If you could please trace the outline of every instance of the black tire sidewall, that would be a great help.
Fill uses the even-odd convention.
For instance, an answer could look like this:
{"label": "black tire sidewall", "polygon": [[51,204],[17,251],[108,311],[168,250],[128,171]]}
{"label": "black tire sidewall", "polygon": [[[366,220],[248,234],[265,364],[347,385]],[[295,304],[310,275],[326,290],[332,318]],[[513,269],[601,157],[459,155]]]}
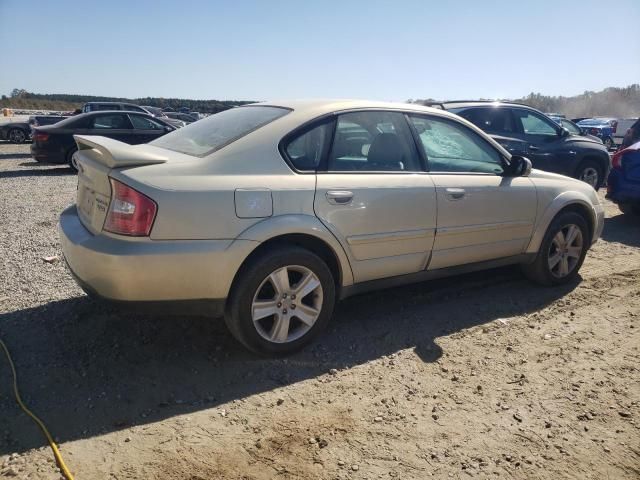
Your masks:
{"label": "black tire sidewall", "polygon": [[[590,243],[589,229],[586,221],[582,215],[574,212],[565,212],[557,216],[553,221],[547,230],[539,251],[537,260],[540,274],[544,277],[539,280],[548,285],[557,285],[569,283],[576,278],[586,256]],[[564,277],[558,278],[554,276],[548,266],[548,254],[553,238],[557,232],[569,224],[575,224],[580,228],[583,238],[583,249],[577,265],[575,267],[571,273]]]}
{"label": "black tire sidewall", "polygon": [[77,170],[74,166],[72,160],[73,154],[78,151],[78,150],[77,146],[73,146],[67,153],[66,157],[67,163],[72,170],[76,172],[77,172]]}
{"label": "black tire sidewall", "polygon": [[[333,276],[324,261],[310,251],[297,247],[282,247],[260,256],[243,269],[233,287],[225,316],[225,321],[229,329],[236,339],[252,351],[262,355],[275,356],[288,354],[298,350],[313,340],[326,326],[332,315],[335,302],[335,285]],[[251,312],[251,306],[255,292],[267,276],[279,268],[288,265],[299,265],[310,269],[316,274],[321,283],[323,290],[323,303],[320,315],[311,329],[303,336],[295,341],[282,344],[270,342],[262,337],[254,327]]]}

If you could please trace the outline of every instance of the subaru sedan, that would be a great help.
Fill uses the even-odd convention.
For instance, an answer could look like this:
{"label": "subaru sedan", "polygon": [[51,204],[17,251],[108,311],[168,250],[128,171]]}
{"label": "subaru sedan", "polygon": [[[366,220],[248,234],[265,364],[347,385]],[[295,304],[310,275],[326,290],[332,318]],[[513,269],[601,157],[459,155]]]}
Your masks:
{"label": "subaru sedan", "polygon": [[591,245],[597,240],[603,227],[603,209],[593,188],[584,182],[547,172],[532,170],[530,160],[510,153],[468,121],[448,112],[415,105],[342,100],[338,101],[297,101],[254,104],[227,110],[170,133],[145,145],[131,145],[99,136],[75,136],[78,150],[73,156],[79,171],[77,202],[61,214],[59,228],[65,259],[75,278],[89,294],[124,303],[169,306],[224,317],[230,331],[245,347],[262,354],[286,354],[302,347],[319,334],[329,321],[336,301],[361,292],[504,265],[519,264],[526,276],[543,285],[556,286],[574,280]]}

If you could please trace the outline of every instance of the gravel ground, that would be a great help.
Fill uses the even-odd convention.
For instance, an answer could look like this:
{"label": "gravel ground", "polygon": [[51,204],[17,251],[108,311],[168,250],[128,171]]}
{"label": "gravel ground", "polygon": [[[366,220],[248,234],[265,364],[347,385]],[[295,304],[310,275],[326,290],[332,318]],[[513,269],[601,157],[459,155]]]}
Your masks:
{"label": "gravel ground", "polygon": [[[42,258],[61,255],[55,226],[60,211],[74,201],[76,178],[66,167],[39,165],[30,159],[27,146],[0,145],[0,334],[13,353],[24,400],[47,423],[76,479],[331,479],[516,478],[637,479],[640,475],[640,333],[640,221],[622,216],[614,205],[608,204],[604,236],[588,254],[578,283],[557,289],[535,288],[512,267],[356,297],[340,304],[329,330],[312,347],[287,359],[265,360],[250,355],[235,343],[219,321],[197,318],[142,317],[90,301],[74,283],[61,261],[47,262]],[[12,396],[9,368],[0,356],[0,477],[50,479],[61,478],[40,432],[17,407]]]}

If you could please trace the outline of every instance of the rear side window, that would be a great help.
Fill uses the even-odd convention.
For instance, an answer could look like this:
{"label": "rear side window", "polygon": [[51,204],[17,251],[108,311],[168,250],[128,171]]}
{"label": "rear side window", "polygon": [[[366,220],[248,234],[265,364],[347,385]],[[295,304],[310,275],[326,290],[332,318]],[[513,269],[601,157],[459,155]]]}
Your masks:
{"label": "rear side window", "polygon": [[285,147],[286,155],[296,169],[303,171],[313,171],[318,168],[323,152],[324,146],[331,134],[332,123],[329,122],[315,127],[307,131],[302,133],[289,142]]}
{"label": "rear side window", "polygon": [[88,128],[99,129],[130,129],[133,127],[129,121],[127,116],[122,114],[105,114],[103,115],[97,115],[93,117],[91,126]]}
{"label": "rear side window", "polygon": [[417,151],[407,123],[403,114],[398,112],[378,111],[364,111],[343,114],[338,117],[333,142],[328,160],[328,170],[337,172],[348,171],[387,172],[410,171],[417,171],[421,169]]}
{"label": "rear side window", "polygon": [[458,114],[486,132],[503,133],[511,133],[516,131],[512,117],[508,109],[502,108],[474,108],[461,111]]}
{"label": "rear side window", "polygon": [[260,106],[236,107],[211,116],[170,133],[151,142],[152,145],[193,156],[205,156],[233,142],[267,124],[287,114],[290,110],[282,107]]}

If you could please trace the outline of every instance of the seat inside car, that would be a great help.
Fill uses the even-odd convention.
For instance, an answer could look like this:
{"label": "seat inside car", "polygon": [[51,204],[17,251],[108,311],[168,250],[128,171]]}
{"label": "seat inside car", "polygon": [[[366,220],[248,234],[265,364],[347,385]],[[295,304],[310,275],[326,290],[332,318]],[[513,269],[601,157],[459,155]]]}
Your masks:
{"label": "seat inside car", "polygon": [[369,149],[367,165],[369,170],[392,171],[400,171],[404,170],[404,154],[402,145],[395,133],[380,133],[374,139]]}

